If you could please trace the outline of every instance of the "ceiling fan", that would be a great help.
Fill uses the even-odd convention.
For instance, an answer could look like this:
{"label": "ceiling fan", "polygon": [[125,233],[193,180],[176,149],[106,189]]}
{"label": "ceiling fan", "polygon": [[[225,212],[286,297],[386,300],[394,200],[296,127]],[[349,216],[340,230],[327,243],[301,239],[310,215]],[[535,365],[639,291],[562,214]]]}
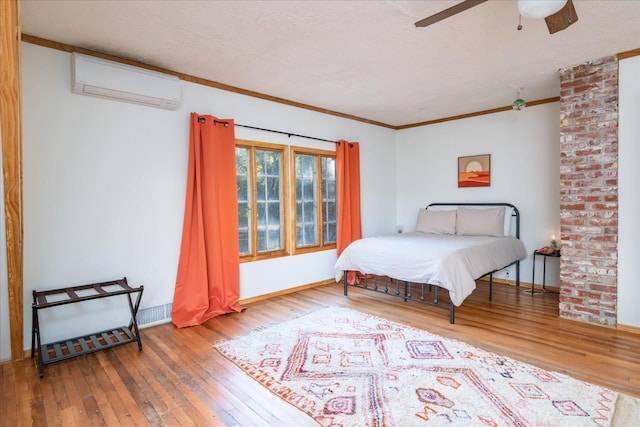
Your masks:
{"label": "ceiling fan", "polygon": [[[578,18],[572,0],[518,0],[518,8],[521,15],[526,18],[544,18],[551,35],[567,28],[578,20]],[[425,27],[455,15],[483,3],[488,0],[465,0],[455,5],[415,23],[415,27]]]}

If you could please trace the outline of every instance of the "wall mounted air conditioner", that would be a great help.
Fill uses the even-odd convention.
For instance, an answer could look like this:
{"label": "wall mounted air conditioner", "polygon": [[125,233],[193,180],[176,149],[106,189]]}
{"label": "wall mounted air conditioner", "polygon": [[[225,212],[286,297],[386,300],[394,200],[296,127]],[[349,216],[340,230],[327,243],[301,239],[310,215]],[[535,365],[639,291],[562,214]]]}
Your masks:
{"label": "wall mounted air conditioner", "polygon": [[164,74],[148,70],[77,53],[71,53],[71,89],[73,93],[86,95],[168,109],[177,109],[181,99],[181,83],[178,77]]}

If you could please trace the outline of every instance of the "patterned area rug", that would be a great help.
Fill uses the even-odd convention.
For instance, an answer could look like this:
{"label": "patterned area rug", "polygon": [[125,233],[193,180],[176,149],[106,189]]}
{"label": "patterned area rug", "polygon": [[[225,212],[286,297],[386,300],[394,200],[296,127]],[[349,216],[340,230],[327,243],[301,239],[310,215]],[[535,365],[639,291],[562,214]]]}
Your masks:
{"label": "patterned area rug", "polygon": [[577,380],[562,374],[550,372],[455,341],[383,319],[344,308],[331,307],[260,330],[239,338],[216,343],[214,347],[260,383],[285,400],[311,415],[316,421],[326,426],[421,426],[425,425],[502,426],[610,426],[619,393]]}

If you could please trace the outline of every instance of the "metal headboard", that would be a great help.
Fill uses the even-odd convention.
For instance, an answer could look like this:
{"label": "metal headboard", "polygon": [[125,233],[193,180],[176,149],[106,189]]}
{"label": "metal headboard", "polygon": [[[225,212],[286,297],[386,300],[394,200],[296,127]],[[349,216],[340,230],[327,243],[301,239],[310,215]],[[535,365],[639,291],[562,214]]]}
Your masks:
{"label": "metal headboard", "polygon": [[520,239],[520,214],[518,209],[513,204],[500,202],[494,203],[432,203],[427,205],[426,209],[436,206],[486,206],[484,207],[490,206],[499,207],[501,206],[513,208],[512,217],[513,219],[515,216],[516,224],[515,237]]}

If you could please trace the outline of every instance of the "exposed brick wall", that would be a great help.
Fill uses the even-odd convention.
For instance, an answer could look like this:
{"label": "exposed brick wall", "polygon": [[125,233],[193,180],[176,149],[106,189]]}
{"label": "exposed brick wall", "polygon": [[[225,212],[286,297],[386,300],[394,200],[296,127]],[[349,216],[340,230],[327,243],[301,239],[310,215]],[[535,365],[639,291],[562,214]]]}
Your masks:
{"label": "exposed brick wall", "polygon": [[561,92],[560,101],[561,123],[560,156],[561,174],[560,179],[562,256],[560,266],[560,317],[609,326],[616,326],[617,294],[618,179],[618,63],[615,55],[572,67],[560,70]]}

